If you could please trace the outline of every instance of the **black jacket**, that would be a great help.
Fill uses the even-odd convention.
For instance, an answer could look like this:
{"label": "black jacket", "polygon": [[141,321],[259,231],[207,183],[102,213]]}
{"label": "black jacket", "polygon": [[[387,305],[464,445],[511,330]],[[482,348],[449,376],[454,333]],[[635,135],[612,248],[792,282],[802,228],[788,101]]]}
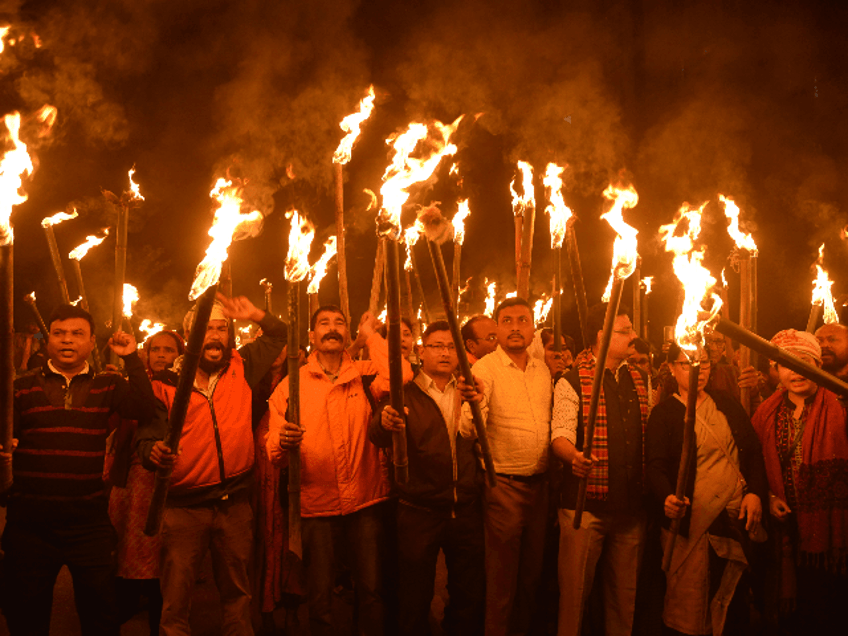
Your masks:
{"label": "black jacket", "polygon": [[[646,435],[646,476],[650,492],[661,508],[667,496],[675,492],[683,444],[683,426],[686,408],[684,403],[672,396],[654,407],[649,419]],[[747,483],[748,491],[758,496],[764,508],[768,505],[768,485],[764,460],[759,440],[743,407],[731,397],[721,392],[707,392],[714,401],[719,411],[725,415],[738,450],[740,471]],[[693,496],[696,471],[697,454],[693,452],[689,472],[689,482],[686,488],[686,496],[691,500]],[[681,522],[680,534],[687,537],[692,508],[688,508]],[[670,520],[662,513],[663,525],[668,528]]]}
{"label": "black jacket", "polygon": [[[456,442],[457,471],[455,480],[448,430],[441,411],[435,401],[420,388],[413,380],[404,386],[404,402],[409,411],[406,426],[409,472],[408,484],[398,487],[401,499],[424,507],[449,509],[456,504],[468,504],[480,496],[481,480],[479,464],[474,452],[474,440],[463,438],[457,429]],[[378,447],[390,447],[393,435],[381,426],[382,408],[390,403],[388,398],[378,404],[369,426],[369,439]]]}

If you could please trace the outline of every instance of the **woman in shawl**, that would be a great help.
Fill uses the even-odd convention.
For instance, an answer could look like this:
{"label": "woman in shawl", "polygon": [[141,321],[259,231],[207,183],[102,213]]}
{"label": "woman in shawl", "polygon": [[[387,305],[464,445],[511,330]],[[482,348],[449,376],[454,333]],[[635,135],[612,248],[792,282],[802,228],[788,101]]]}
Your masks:
{"label": "woman in shawl", "polygon": [[711,364],[706,355],[702,357],[697,392],[695,435],[696,450],[693,454],[683,502],[674,495],[683,445],[683,431],[689,387],[690,360],[677,344],[671,344],[668,356],[669,367],[677,383],[677,393],[654,407],[649,420],[646,435],[646,476],[651,493],[663,507],[665,528],[673,518],[681,518],[680,533],[675,544],[670,568],[666,573],[668,583],[662,619],[668,634],[743,634],[749,617],[740,581],[749,561],[743,546],[760,531],[762,504],[768,493],[766,474],[759,442],[745,411],[734,399],[721,393],[710,394],[705,391]]}
{"label": "woman in shawl", "polygon": [[[826,634],[844,632],[848,623],[848,576],[846,572],[848,549],[848,436],[846,432],[846,408],[836,395],[781,365],[776,365],[781,387],[761,405],[754,415],[753,424],[762,444],[769,484],[769,510],[776,523],[772,524],[777,546],[778,571],[773,579],[779,586],[779,608],[784,627],[795,633]],[[775,335],[771,342],[811,364],[821,367],[821,349],[813,334],[786,329]]]}

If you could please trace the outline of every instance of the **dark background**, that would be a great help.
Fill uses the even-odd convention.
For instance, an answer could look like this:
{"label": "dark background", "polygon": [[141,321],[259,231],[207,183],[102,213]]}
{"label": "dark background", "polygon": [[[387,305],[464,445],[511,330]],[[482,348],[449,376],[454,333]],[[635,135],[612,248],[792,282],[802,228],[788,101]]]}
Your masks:
{"label": "dark background", "polygon": [[[709,267],[718,278],[732,251],[717,193],[734,197],[760,248],[759,332],[763,335],[806,324],[817,247],[822,243],[837,295],[848,290],[842,229],[845,223],[848,78],[844,39],[848,2],[707,0],[553,0],[373,1],[77,0],[73,2],[0,2],[0,18],[13,25],[13,36],[37,33],[44,45],[36,50],[30,37],[0,55],[0,110],[30,116],[46,102],[58,107],[58,120],[49,140],[27,137],[39,167],[25,186],[30,201],[16,208],[16,296],[35,290],[44,315],[60,299],[39,220],[74,203],[82,216],[55,229],[62,255],[115,219],[99,190],[123,191],[132,164],[146,201],[131,216],[127,277],[142,293],[136,315],[177,323],[185,312],[193,271],[206,249],[213,205],[207,195],[217,177],[229,173],[248,179],[245,204],[268,215],[262,236],[232,246],[234,292],[262,302],[261,277],[273,281],[276,310],[284,307],[285,210],[297,205],[317,227],[313,261],[332,232],[331,157],[342,135],[337,123],[354,109],[370,82],[377,88],[377,106],[346,168],[347,250],[353,314],[358,315],[367,304],[376,240],[364,188],[376,189],[389,159],[384,139],[414,119],[483,114],[457,132],[460,188],[444,163],[437,184],[412,196],[411,203],[441,202],[446,216],[452,216],[459,196],[471,197],[461,274],[472,280],[469,311],[482,310],[482,278],[498,279],[504,292],[514,289],[513,226],[509,188],[516,158],[529,160],[541,173],[549,160],[567,165],[565,199],[579,218],[578,235],[589,303],[599,300],[609,273],[614,233],[602,220],[602,192],[611,180],[634,184],[641,202],[624,216],[638,231],[644,274],[656,276],[650,304],[652,340],[658,341],[677,313],[678,287],[656,233],[684,201],[708,204],[703,233]],[[115,239],[111,237],[82,261],[93,312],[101,323],[109,314]],[[535,295],[549,290],[552,263],[547,218],[539,199],[531,285]],[[431,307],[436,304],[435,284],[423,245],[417,253]],[[338,299],[333,264],[321,290],[322,303]],[[737,313],[738,275],[728,266],[732,318]],[[567,328],[577,330],[569,285],[565,295]],[[30,318],[26,305],[15,303],[19,327]],[[411,205],[403,221],[415,218]]]}

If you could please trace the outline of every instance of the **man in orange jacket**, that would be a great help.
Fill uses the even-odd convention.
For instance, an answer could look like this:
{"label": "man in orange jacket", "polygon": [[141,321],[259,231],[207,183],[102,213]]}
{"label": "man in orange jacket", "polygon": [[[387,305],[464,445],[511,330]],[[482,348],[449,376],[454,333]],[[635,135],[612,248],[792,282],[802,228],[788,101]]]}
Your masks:
{"label": "man in orange jacket", "polygon": [[[314,636],[339,634],[339,625],[334,625],[331,604],[335,575],[333,547],[334,531],[342,534],[346,542],[357,591],[361,631],[370,635],[383,634],[383,604],[381,590],[379,552],[383,536],[381,503],[390,497],[388,469],[378,450],[368,439],[368,426],[372,412],[372,399],[379,399],[389,388],[388,351],[386,342],[375,330],[375,317],[366,311],[359,324],[358,344],[368,346],[372,360],[354,361],[345,350],[348,328],[346,318],[338,307],[328,305],[318,309],[311,318],[309,335],[312,351],[300,373],[301,428],[286,420],[289,386],[288,377],[279,384],[270,401],[270,426],[266,446],[269,458],[277,464],[288,462],[288,451],[299,447],[301,462],[301,506],[303,545],[310,618],[310,633]],[[411,365],[403,359],[403,383],[412,380]]]}
{"label": "man in orange jacket", "polygon": [[[257,308],[245,296],[229,299],[219,294],[208,325],[179,448],[175,454],[163,443],[168,417],[178,384],[181,359],[177,359],[172,370],[164,371],[153,378],[154,392],[159,401],[157,416],[149,426],[139,428],[136,439],[139,455],[148,470],[171,465],[173,469],[161,533],[162,557],[160,576],[163,602],[160,633],[165,635],[188,634],[191,592],[205,554],[211,549],[214,572],[223,610],[222,631],[229,634],[253,634],[250,612],[251,590],[247,569],[252,547],[254,529],[248,491],[253,479],[254,457],[251,410],[252,391],[269,369],[286,344],[286,327],[278,318]],[[236,351],[230,341],[229,322],[234,319],[258,322],[264,335]],[[190,331],[194,316],[192,311],[187,317],[186,333]]]}

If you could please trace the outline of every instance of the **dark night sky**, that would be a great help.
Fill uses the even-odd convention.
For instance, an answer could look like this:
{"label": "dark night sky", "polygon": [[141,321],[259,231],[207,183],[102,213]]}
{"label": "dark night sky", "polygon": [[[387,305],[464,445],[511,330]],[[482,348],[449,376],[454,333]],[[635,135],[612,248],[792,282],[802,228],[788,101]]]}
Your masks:
{"label": "dark night sky", "polygon": [[[126,171],[134,164],[146,202],[131,217],[127,279],[141,288],[140,316],[176,321],[183,315],[194,268],[205,251],[212,206],[207,192],[226,169],[249,179],[247,203],[268,214],[264,234],[231,248],[235,291],[260,303],[262,276],[275,283],[275,304],[282,309],[288,208],[296,204],[318,227],[313,259],[334,227],[330,186],[332,153],[342,135],[337,122],[353,110],[368,84],[374,82],[379,98],[346,173],[349,276],[354,314],[366,307],[376,240],[364,188],[378,189],[388,159],[384,139],[416,118],[455,119],[458,115],[483,113],[476,123],[464,123],[458,136],[462,192],[444,169],[436,186],[412,198],[416,204],[439,200],[450,217],[461,193],[472,205],[462,265],[463,277],[494,278],[514,286],[513,237],[509,189],[515,159],[529,159],[540,172],[549,160],[567,164],[565,198],[580,219],[578,230],[589,302],[598,300],[608,277],[614,233],[600,218],[603,188],[613,179],[633,182],[641,203],[624,217],[639,230],[644,274],[657,276],[651,303],[653,340],[674,317],[677,285],[655,233],[684,201],[699,204],[710,198],[703,235],[709,266],[717,276],[731,251],[716,194],[733,195],[760,247],[760,334],[767,336],[784,327],[803,328],[809,311],[810,269],[821,241],[837,294],[848,291],[848,269],[840,230],[848,221],[846,191],[848,76],[843,43],[848,6],[841,2],[710,0],[445,1],[315,0],[308,2],[195,0],[0,2],[0,16],[17,29],[38,32],[45,46],[9,46],[0,59],[0,110],[31,114],[45,102],[59,107],[59,117],[50,140],[30,144],[39,166],[26,188],[31,199],[15,210],[17,296],[35,289],[44,314],[59,298],[39,220],[73,203],[82,215],[56,231],[62,254],[113,221],[99,191],[126,189]],[[111,238],[82,262],[95,316],[108,316],[114,243]],[[537,213],[533,292],[548,291],[552,263],[547,216]],[[336,301],[333,265],[320,294],[323,302]],[[566,317],[572,330],[576,321],[570,294],[565,293]],[[731,307],[735,316],[738,278],[730,272]],[[424,285],[435,302],[434,278],[425,271]],[[29,319],[22,302],[15,312],[19,322]]]}

